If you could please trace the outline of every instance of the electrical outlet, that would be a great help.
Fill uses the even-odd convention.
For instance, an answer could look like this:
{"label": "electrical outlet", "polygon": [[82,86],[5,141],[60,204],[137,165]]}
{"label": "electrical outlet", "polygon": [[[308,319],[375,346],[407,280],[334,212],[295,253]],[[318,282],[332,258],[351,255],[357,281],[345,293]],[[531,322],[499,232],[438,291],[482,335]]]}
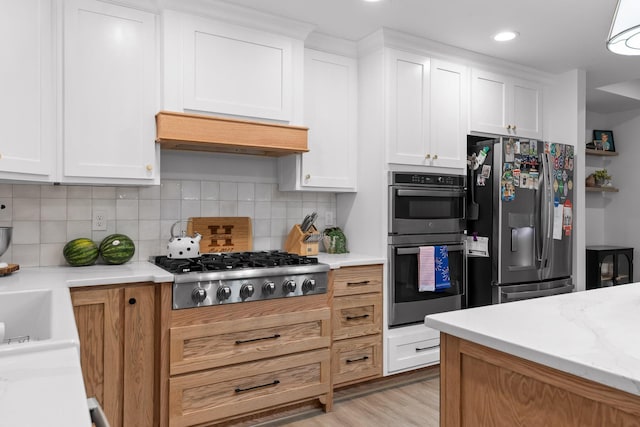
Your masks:
{"label": "electrical outlet", "polygon": [[107,215],[106,211],[98,210],[93,211],[92,230],[97,231],[107,231]]}
{"label": "electrical outlet", "polygon": [[327,226],[331,225],[335,225],[334,222],[335,222],[334,215],[332,211],[329,211],[325,212],[325,225]]}

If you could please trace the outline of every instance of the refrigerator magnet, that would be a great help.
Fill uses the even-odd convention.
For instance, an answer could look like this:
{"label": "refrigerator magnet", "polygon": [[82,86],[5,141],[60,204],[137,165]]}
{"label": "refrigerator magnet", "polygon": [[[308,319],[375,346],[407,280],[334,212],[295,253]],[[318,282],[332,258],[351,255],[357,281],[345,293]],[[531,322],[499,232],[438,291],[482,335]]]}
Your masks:
{"label": "refrigerator magnet", "polygon": [[515,189],[512,181],[503,181],[503,183],[501,187],[501,196],[502,200],[506,202],[514,200],[515,196]]}
{"label": "refrigerator magnet", "polygon": [[573,188],[573,183],[571,179],[570,178],[567,182],[567,186],[569,190],[572,190]]}
{"label": "refrigerator magnet", "polygon": [[483,165],[481,175],[483,177],[486,179],[490,178],[490,176],[492,168],[490,165]]}
{"label": "refrigerator magnet", "polygon": [[555,194],[556,193],[558,192],[559,186],[558,180],[554,180],[553,185],[553,189]]}
{"label": "refrigerator magnet", "polygon": [[514,143],[512,138],[511,138],[505,143],[504,147],[505,153],[505,162],[513,162],[514,160]]}
{"label": "refrigerator magnet", "polygon": [[537,145],[538,145],[536,140],[531,140],[529,146],[530,144],[530,154],[534,156],[538,155],[537,150]]}
{"label": "refrigerator magnet", "polygon": [[522,188],[528,188],[529,176],[528,172],[521,172],[520,177],[520,185],[518,185]]}
{"label": "refrigerator magnet", "polygon": [[572,206],[571,201],[567,199],[564,204],[563,209],[563,230],[566,236],[570,236],[572,229]]}
{"label": "refrigerator magnet", "polygon": [[516,140],[514,143],[514,153],[519,155],[520,153],[521,155],[520,140]]}
{"label": "refrigerator magnet", "polygon": [[511,172],[513,172],[513,183],[514,187],[518,187],[520,186],[520,182],[521,170],[519,169],[515,169]]}

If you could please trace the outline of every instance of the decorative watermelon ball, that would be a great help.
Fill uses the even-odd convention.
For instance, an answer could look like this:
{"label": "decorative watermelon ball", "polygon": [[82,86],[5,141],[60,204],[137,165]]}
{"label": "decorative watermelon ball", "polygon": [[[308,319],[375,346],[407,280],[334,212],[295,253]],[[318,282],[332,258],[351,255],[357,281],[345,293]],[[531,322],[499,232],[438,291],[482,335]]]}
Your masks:
{"label": "decorative watermelon ball", "polygon": [[77,238],[66,243],[63,249],[63,255],[66,261],[72,266],[86,266],[93,265],[97,260],[99,253],[98,247],[90,238]]}
{"label": "decorative watermelon ball", "polygon": [[121,264],[125,263],[131,259],[135,252],[135,246],[132,240],[127,236],[123,234],[113,234],[104,238],[100,244],[99,249],[102,259],[108,264]]}

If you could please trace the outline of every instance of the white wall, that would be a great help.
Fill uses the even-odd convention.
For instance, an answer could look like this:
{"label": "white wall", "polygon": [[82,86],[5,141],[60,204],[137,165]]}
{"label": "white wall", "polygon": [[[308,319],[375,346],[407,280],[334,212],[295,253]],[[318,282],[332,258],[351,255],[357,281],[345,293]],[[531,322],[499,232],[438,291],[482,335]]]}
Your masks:
{"label": "white wall", "polygon": [[[588,193],[585,200],[586,234],[586,245],[602,245],[606,243],[604,214],[612,201],[617,198],[617,194],[609,193]],[[607,122],[607,116],[591,112],[587,112],[586,135],[586,142],[593,139],[593,129],[604,130],[609,129]],[[609,171],[612,163],[609,157],[586,156],[585,163],[585,178],[595,170],[605,168]]]}

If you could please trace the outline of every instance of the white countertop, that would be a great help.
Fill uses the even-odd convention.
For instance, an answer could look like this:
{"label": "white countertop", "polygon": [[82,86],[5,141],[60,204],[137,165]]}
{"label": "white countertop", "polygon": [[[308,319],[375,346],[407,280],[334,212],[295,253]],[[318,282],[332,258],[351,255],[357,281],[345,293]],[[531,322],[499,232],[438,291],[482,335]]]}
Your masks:
{"label": "white countertop", "polygon": [[640,322],[640,283],[619,286],[534,299],[430,315],[425,318],[425,325],[451,335],[535,362],[640,396],[640,340],[637,335]]}
{"label": "white countertop", "polygon": [[78,351],[75,346],[20,354],[0,355],[0,427],[47,427],[91,426],[86,394],[81,371]]}
{"label": "white countertop", "polygon": [[173,282],[173,275],[148,262],[137,262],[120,265],[98,265],[83,267],[54,267],[24,268],[0,278],[0,297],[26,290],[25,296],[32,291],[40,289],[50,290],[52,300],[51,339],[23,344],[0,344],[0,427],[29,426],[90,426],[86,392],[84,386],[79,357],[79,343],[69,291],[69,287],[89,286],[141,282]]}
{"label": "white countertop", "polygon": [[386,258],[379,257],[363,254],[352,253],[340,254],[330,254],[321,252],[313,257],[317,257],[319,262],[329,264],[332,270],[343,267],[363,265],[383,264],[386,260]]}

